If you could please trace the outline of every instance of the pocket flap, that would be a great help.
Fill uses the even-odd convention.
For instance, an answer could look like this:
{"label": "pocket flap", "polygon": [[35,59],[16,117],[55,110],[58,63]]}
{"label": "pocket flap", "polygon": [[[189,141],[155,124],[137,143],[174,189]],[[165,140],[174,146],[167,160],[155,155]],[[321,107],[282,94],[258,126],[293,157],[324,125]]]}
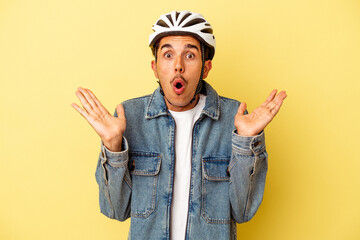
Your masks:
{"label": "pocket flap", "polygon": [[204,176],[206,179],[214,181],[229,181],[230,178],[227,172],[230,160],[230,157],[209,157],[207,158],[203,158],[202,163],[203,161]]}
{"label": "pocket flap", "polygon": [[145,153],[141,152],[141,153],[138,152],[134,153],[134,152],[129,154],[129,168],[130,174],[137,175],[149,176],[153,176],[158,174],[160,170],[161,160],[160,154],[154,153]]}

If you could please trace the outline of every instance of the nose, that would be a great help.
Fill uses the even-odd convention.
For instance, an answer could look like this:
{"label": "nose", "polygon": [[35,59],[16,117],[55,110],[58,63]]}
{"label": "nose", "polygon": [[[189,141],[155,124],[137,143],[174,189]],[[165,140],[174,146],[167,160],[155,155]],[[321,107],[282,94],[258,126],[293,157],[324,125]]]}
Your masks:
{"label": "nose", "polygon": [[175,72],[178,73],[183,73],[185,69],[184,66],[183,61],[181,57],[182,56],[180,56],[176,58],[175,63]]}

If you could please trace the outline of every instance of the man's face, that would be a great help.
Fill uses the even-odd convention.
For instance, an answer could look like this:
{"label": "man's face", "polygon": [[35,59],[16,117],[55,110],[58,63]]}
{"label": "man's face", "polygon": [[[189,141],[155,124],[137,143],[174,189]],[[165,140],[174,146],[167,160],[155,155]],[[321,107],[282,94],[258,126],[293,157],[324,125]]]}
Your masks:
{"label": "man's face", "polygon": [[[195,93],[200,77],[202,65],[201,49],[199,41],[191,36],[168,36],[160,39],[157,53],[157,62],[152,61],[152,67],[155,77],[159,79],[165,95],[165,101],[169,109],[175,111],[185,111],[191,109],[196,105],[197,101],[190,103]],[[211,68],[211,60],[205,61],[203,78],[206,78]]]}

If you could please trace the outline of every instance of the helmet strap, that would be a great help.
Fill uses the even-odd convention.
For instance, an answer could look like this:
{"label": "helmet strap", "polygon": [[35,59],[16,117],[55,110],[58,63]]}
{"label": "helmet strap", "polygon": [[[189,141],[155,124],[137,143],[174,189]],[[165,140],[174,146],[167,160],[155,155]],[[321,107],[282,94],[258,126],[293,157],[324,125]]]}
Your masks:
{"label": "helmet strap", "polygon": [[201,47],[202,64],[201,74],[200,77],[195,93],[193,99],[189,102],[191,103],[196,100],[196,95],[200,93],[202,89],[203,85],[203,78],[204,70],[205,60],[204,51],[204,47],[203,43],[200,43]]}
{"label": "helmet strap", "polygon": [[164,93],[164,92],[161,85],[160,81],[157,81],[158,85],[159,83],[160,91],[161,95],[165,96]]}

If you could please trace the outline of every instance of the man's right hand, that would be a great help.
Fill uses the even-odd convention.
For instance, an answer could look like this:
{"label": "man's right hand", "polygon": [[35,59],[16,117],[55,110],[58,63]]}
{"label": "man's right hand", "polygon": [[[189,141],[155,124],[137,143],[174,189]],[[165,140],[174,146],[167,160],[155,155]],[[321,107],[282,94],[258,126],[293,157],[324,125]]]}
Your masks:
{"label": "man's right hand", "polygon": [[124,110],[122,105],[120,103],[116,108],[118,117],[112,116],[96,97],[90,90],[79,87],[75,94],[79,99],[83,107],[84,108],[79,107],[76,103],[72,103],[72,107],[80,113],[89,123],[94,129],[101,138],[104,144],[110,151],[115,152],[120,152],[121,150],[123,133],[125,132],[126,126],[126,122]]}

